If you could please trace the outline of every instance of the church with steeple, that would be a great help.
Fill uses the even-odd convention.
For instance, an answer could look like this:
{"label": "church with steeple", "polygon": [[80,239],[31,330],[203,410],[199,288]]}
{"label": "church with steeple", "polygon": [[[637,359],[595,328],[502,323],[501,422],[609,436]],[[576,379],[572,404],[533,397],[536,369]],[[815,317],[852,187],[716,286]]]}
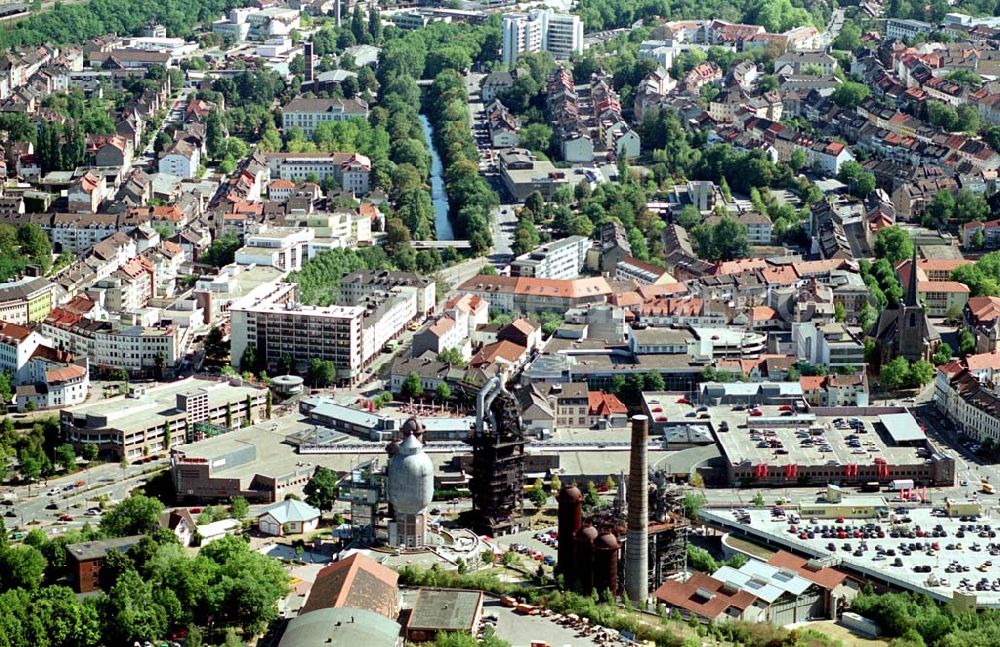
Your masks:
{"label": "church with steeple", "polygon": [[911,362],[922,359],[929,360],[936,351],[941,342],[940,335],[927,318],[925,306],[918,299],[916,245],[914,251],[905,294],[903,300],[897,304],[891,304],[880,314],[870,335],[875,339],[879,365],[884,364],[898,357],[903,357]]}

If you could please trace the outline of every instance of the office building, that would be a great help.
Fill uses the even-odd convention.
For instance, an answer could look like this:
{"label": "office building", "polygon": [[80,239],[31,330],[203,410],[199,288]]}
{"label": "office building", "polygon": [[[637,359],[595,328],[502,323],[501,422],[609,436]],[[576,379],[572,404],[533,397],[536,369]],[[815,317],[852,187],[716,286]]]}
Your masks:
{"label": "office building", "polygon": [[564,60],[568,59],[574,54],[583,53],[583,23],[577,15],[559,14],[550,9],[541,9],[528,13],[503,14],[502,23],[502,60],[504,64],[511,65],[517,61],[521,54],[548,51],[557,59]]}

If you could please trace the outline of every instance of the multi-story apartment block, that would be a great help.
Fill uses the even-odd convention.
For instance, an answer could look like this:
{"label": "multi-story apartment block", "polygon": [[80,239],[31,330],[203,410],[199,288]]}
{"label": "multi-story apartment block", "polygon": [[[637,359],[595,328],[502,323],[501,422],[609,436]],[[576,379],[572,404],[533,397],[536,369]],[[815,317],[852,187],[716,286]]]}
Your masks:
{"label": "multi-story apartment block", "polygon": [[301,269],[303,261],[306,260],[309,243],[315,236],[315,232],[310,228],[262,226],[257,231],[246,235],[244,240],[245,245],[235,252],[235,262],[239,265],[255,265],[273,267],[285,271],[297,271]]}
{"label": "multi-story apartment block", "polygon": [[159,326],[144,326],[140,325],[124,326],[118,323],[91,319],[64,308],[56,308],[42,323],[42,333],[53,341],[54,346],[60,350],[70,352],[77,356],[89,358],[91,366],[110,368],[122,368],[129,371],[138,371],[175,366],[183,354],[183,349],[186,343],[188,329],[173,325]]}
{"label": "multi-story apartment block", "polygon": [[522,53],[548,51],[557,59],[564,60],[583,52],[583,23],[577,15],[559,14],[550,9],[540,9],[529,13],[504,14],[502,21],[502,62],[508,65],[514,64]]}
{"label": "multi-story apartment block", "polygon": [[326,307],[306,306],[298,303],[295,284],[286,283],[261,285],[247,296],[231,305],[231,357],[238,364],[248,346],[255,349],[258,359],[266,363],[268,370],[274,371],[290,360],[296,370],[305,371],[313,358],[333,361],[339,381],[350,383],[358,376],[363,364],[363,334],[362,330],[365,308],[360,306],[332,306]]}
{"label": "multi-story apartment block", "polygon": [[572,279],[579,276],[585,264],[587,253],[591,245],[589,238],[582,236],[571,236],[566,238],[550,242],[516,258],[511,265],[511,276],[534,277],[544,279]]}
{"label": "multi-story apartment block", "polygon": [[886,35],[887,39],[895,39],[897,40],[910,39],[921,33],[928,33],[934,29],[933,25],[929,23],[912,19],[890,18],[886,24]]}
{"label": "multi-story apartment block", "polygon": [[55,301],[55,285],[47,279],[40,277],[25,277],[0,284],[0,320],[20,325],[24,325],[43,320],[51,311]]}
{"label": "multi-story apartment block", "polygon": [[516,277],[477,275],[464,283],[456,290],[461,294],[467,294],[477,296],[489,302],[492,309],[501,312],[538,313],[548,311],[563,313],[568,309],[594,303],[604,303],[612,291],[605,278],[599,277],[567,280],[561,279],[539,279],[532,277]]}
{"label": "multi-story apartment block", "polygon": [[415,294],[418,313],[425,316],[433,312],[436,304],[436,284],[432,278],[406,272],[382,271],[358,271],[341,278],[339,301],[348,305],[362,305],[365,299],[371,296],[388,292],[411,292]]}
{"label": "multi-story apartment block", "polygon": [[39,408],[75,404],[86,400],[89,386],[89,372],[85,363],[81,365],[72,363],[72,355],[54,350],[51,341],[35,331],[17,324],[0,321],[0,371],[11,373],[13,385],[16,386],[14,405],[22,409],[30,403]]}
{"label": "multi-story apartment block", "polygon": [[316,127],[326,121],[341,121],[354,118],[368,119],[369,111],[367,103],[359,99],[325,99],[317,98],[311,99],[298,96],[282,108],[282,127],[287,132],[294,128],[300,128],[307,137],[311,138]]}
{"label": "multi-story apartment block", "polygon": [[314,178],[320,182],[331,178],[345,190],[360,195],[367,195],[371,190],[370,178],[372,166],[369,157],[356,153],[323,153],[267,153],[265,157],[271,170],[272,177],[277,177],[294,182],[299,182]]}

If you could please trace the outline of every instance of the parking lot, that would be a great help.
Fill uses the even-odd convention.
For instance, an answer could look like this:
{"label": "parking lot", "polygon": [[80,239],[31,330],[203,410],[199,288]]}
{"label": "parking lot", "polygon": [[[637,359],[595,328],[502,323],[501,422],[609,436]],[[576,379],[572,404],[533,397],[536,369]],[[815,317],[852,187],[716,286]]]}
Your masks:
{"label": "parking lot", "polygon": [[525,560],[532,560],[550,567],[555,566],[558,542],[558,533],[555,527],[537,531],[525,531],[502,537],[498,543],[505,550],[511,547],[523,556]]}
{"label": "parking lot", "polygon": [[796,519],[788,514],[779,517],[769,510],[730,511],[712,510],[702,515],[708,519],[717,519],[745,533],[819,558],[831,557],[859,573],[908,589],[922,591],[942,601],[950,600],[954,591],[975,596],[980,607],[1000,607],[1000,542],[997,525],[988,506],[979,516],[945,517],[941,508],[910,508],[896,507],[883,519]]}

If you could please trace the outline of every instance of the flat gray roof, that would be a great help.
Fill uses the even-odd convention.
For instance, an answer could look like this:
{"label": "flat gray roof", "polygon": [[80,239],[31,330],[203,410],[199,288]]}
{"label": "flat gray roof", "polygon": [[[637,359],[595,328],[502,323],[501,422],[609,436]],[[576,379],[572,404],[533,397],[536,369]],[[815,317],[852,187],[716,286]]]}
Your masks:
{"label": "flat gray roof", "polygon": [[420,589],[417,593],[408,625],[409,629],[427,629],[451,631],[471,631],[475,616],[482,602],[483,596],[482,591],[445,589]]}
{"label": "flat gray roof", "polygon": [[926,439],[926,435],[914,418],[910,413],[906,413],[884,414],[879,416],[879,421],[883,424],[893,441],[897,444],[907,442],[921,441]]}

